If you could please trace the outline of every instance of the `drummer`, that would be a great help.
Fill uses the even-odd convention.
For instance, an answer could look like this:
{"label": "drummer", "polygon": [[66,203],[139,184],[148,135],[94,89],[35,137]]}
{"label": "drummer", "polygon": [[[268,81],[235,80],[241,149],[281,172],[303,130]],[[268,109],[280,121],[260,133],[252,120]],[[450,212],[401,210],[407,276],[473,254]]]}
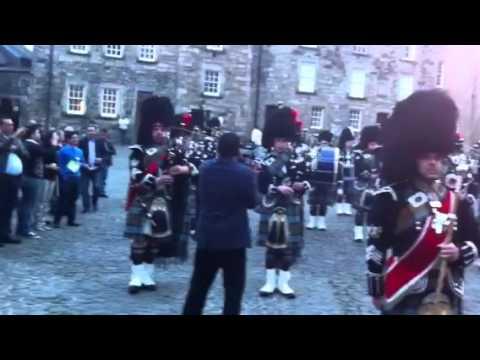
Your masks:
{"label": "drummer", "polygon": [[323,130],[318,136],[319,145],[314,147],[310,152],[311,160],[311,169],[309,182],[313,186],[309,195],[310,215],[309,221],[307,224],[307,229],[317,229],[323,231],[327,231],[326,218],[328,207],[333,205],[335,198],[335,187],[339,161],[340,153],[338,148],[332,146],[333,134],[327,130]]}

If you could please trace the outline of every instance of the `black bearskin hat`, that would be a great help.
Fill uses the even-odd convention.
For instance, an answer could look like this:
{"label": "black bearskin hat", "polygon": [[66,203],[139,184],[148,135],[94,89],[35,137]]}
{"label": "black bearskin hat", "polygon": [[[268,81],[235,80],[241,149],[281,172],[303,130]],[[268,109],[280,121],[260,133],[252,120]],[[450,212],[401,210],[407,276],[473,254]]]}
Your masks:
{"label": "black bearskin hat", "polygon": [[140,111],[140,121],[137,139],[139,145],[153,145],[152,132],[152,128],[155,123],[161,123],[165,128],[174,125],[174,108],[169,98],[154,96],[147,99],[141,104]]}
{"label": "black bearskin hat", "polygon": [[362,150],[366,150],[368,146],[369,143],[374,142],[380,143],[380,138],[381,130],[379,126],[375,125],[371,126],[367,126],[363,128],[360,135],[360,139],[358,147]]}
{"label": "black bearskin hat", "polygon": [[383,152],[384,157],[383,170],[384,178],[390,183],[402,181],[410,179],[417,174],[416,158],[425,153],[432,152],[445,156],[453,152],[455,147],[457,119],[459,114],[457,106],[450,96],[442,90],[425,90],[416,92],[406,99],[397,104],[392,115],[382,128]]}
{"label": "black bearskin hat", "polygon": [[294,141],[296,133],[295,119],[295,115],[291,108],[286,107],[282,107],[272,111],[268,118],[265,119],[265,123],[263,131],[262,144],[265,148],[269,149],[273,146],[275,138],[281,138],[286,139],[290,141]]}
{"label": "black bearskin hat", "polygon": [[352,130],[348,127],[343,129],[340,135],[338,145],[341,151],[343,151],[345,150],[345,146],[348,141],[352,141],[356,138],[355,137]]}
{"label": "black bearskin hat", "polygon": [[319,133],[318,138],[318,139],[320,142],[324,142],[331,143],[333,139],[333,133],[332,133],[328,130],[323,130]]}

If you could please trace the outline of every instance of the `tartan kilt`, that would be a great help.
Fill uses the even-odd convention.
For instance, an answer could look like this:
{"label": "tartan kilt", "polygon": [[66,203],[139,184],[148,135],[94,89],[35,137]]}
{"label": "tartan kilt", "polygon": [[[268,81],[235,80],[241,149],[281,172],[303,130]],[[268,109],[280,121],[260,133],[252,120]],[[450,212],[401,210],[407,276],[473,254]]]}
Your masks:
{"label": "tartan kilt", "polygon": [[133,202],[127,212],[124,236],[132,240],[143,238],[147,239],[155,246],[156,252],[158,258],[167,259],[178,259],[184,262],[188,257],[188,249],[189,229],[187,225],[187,215],[180,213],[172,213],[171,208],[169,203],[169,210],[172,217],[171,223],[172,231],[172,235],[166,237],[161,239],[153,238],[145,235],[143,231],[145,223],[150,220],[146,216],[145,211],[141,205],[141,201],[138,196]]}
{"label": "tartan kilt", "polygon": [[337,190],[335,185],[331,184],[312,184],[313,188],[308,195],[308,204],[312,206],[320,206],[325,204],[328,206],[332,206],[335,204],[337,196]]}
{"label": "tartan kilt", "polygon": [[[304,201],[302,197],[302,203],[299,205],[289,204],[286,212],[289,230],[289,234],[287,246],[292,249],[295,259],[301,256],[301,253],[304,247]],[[273,208],[265,208],[261,203],[256,209],[256,211],[260,217],[257,236],[257,246],[266,246],[266,242],[268,237],[268,231],[269,221],[273,213]]]}

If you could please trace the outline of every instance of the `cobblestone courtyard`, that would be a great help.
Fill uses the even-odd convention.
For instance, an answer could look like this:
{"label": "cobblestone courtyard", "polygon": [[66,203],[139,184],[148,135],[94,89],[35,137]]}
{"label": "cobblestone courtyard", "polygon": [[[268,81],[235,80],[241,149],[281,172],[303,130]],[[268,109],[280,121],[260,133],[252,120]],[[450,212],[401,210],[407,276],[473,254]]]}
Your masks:
{"label": "cobblestone courtyard", "polygon": [[[128,241],[122,237],[125,213],[123,209],[128,179],[127,168],[127,150],[122,148],[110,173],[108,188],[110,199],[102,199],[97,213],[78,216],[83,227],[49,231],[39,240],[26,240],[20,245],[10,245],[0,248],[0,271],[2,275],[2,283],[0,287],[0,314],[136,314],[173,315],[181,313],[183,303],[188,287],[192,268],[191,261],[194,250],[192,243],[189,261],[185,264],[172,266],[166,269],[158,269],[156,275],[158,290],[152,293],[142,293],[136,296],[129,296],[126,290],[129,277]],[[303,258],[293,271],[291,285],[297,292],[297,299],[289,300],[278,297],[267,299],[260,298],[257,293],[264,280],[264,249],[256,247],[250,249],[248,257],[247,287],[244,298],[243,315],[272,315],[377,314],[366,294],[364,255],[364,245],[352,242],[352,217],[338,217],[330,210],[327,233],[307,231],[306,246]],[[467,275],[465,309],[466,314],[480,314],[480,270],[471,267]],[[218,276],[207,303],[205,314],[221,314],[223,299],[221,276]],[[256,217],[252,213],[252,225],[256,225]]]}

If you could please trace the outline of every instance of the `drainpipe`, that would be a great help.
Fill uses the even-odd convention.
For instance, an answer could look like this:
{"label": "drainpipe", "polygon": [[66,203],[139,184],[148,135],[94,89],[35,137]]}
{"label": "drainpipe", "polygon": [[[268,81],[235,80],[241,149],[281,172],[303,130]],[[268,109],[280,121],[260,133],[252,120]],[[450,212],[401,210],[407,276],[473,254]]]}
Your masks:
{"label": "drainpipe", "polygon": [[257,65],[256,87],[255,102],[254,111],[254,128],[258,128],[258,115],[260,103],[260,99],[261,77],[262,71],[263,49],[263,45],[259,45],[259,53]]}
{"label": "drainpipe", "polygon": [[54,45],[49,45],[49,66],[48,70],[47,89],[47,99],[46,118],[46,122],[45,126],[48,130],[50,128],[51,116],[51,103],[52,93],[53,75],[53,71]]}

